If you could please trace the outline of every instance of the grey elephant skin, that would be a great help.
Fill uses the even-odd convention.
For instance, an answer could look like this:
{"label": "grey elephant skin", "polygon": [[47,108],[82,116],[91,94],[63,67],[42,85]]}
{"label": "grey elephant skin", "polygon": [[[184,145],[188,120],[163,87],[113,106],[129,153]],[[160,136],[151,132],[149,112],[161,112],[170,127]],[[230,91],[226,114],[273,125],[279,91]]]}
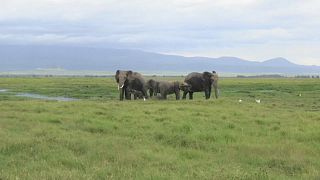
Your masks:
{"label": "grey elephant skin", "polygon": [[214,70],[211,74],[211,72],[202,72],[204,73],[193,72],[189,74],[185,77],[183,89],[184,93],[183,94],[183,99],[186,99],[186,96],[189,92],[189,99],[193,99],[193,93],[196,92],[204,92],[205,94],[205,98],[208,99],[210,98],[211,94],[212,86],[214,87],[215,95],[216,98],[218,98],[218,75]]}
{"label": "grey elephant skin", "polygon": [[134,95],[134,99],[138,99],[136,98],[143,99],[144,98],[143,93],[140,91],[135,90],[133,89],[129,89],[129,92]]}
{"label": "grey elephant skin", "polygon": [[178,81],[172,82],[160,81],[159,80],[157,89],[158,91],[161,95],[161,99],[167,99],[167,95],[171,94],[175,94],[176,98],[176,100],[179,100],[180,98],[180,83]]}
{"label": "grey elephant skin", "polygon": [[126,99],[129,100],[131,99],[131,95],[130,91],[132,90],[139,91],[141,92],[143,97],[146,98],[148,98],[145,80],[144,79],[142,75],[140,73],[131,71],[132,70],[127,71],[117,70],[115,76],[116,81],[118,84],[118,86],[120,98],[121,102],[124,98],[124,95]]}
{"label": "grey elephant skin", "polygon": [[157,92],[158,94],[159,92],[158,88],[159,82],[153,79],[149,79],[146,83],[147,88],[149,91],[149,93],[150,97],[157,96]]}

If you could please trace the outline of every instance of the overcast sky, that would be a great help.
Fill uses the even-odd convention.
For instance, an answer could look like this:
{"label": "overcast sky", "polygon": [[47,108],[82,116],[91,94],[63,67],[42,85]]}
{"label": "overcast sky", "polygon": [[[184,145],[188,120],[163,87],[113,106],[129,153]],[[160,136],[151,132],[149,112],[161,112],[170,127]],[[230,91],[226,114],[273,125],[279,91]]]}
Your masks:
{"label": "overcast sky", "polygon": [[132,48],[155,52],[193,56],[206,56],[211,57],[234,56],[250,60],[264,60],[276,57],[284,57],[297,64],[320,65],[320,0],[0,0],[0,44],[64,44],[118,48]]}

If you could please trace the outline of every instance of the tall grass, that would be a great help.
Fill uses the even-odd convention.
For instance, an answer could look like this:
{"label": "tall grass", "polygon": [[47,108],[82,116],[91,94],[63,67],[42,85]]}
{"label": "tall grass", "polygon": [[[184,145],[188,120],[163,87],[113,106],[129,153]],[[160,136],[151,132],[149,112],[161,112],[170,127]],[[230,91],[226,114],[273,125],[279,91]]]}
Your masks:
{"label": "tall grass", "polygon": [[[320,179],[320,173],[320,100],[320,84],[318,80],[302,79],[220,79],[221,97],[217,99],[204,100],[204,93],[197,93],[194,100],[175,101],[173,95],[166,101],[151,99],[147,101],[118,101],[118,93],[113,78],[0,78],[0,87],[11,91],[0,94],[0,179]],[[64,102],[38,100],[14,96],[14,92],[26,92],[52,96],[64,96],[82,99],[80,101]],[[255,102],[256,98],[261,100],[260,105]],[[239,103],[240,98],[243,102]]]}

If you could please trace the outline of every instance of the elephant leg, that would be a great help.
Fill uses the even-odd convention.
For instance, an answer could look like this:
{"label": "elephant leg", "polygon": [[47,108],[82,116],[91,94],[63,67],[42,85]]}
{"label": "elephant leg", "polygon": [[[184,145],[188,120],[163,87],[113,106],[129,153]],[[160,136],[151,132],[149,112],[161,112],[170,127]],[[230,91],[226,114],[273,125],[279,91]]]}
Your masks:
{"label": "elephant leg", "polygon": [[129,88],[125,88],[124,91],[125,97],[127,100],[131,100],[131,94],[129,90]]}
{"label": "elephant leg", "polygon": [[138,99],[137,98],[137,95],[135,93],[134,95],[134,100]]}
{"label": "elephant leg", "polygon": [[189,92],[189,99],[192,100],[193,98],[193,92]]}
{"label": "elephant leg", "polygon": [[148,96],[146,88],[142,88],[142,91],[141,91],[144,98],[147,99],[148,99]]}
{"label": "elephant leg", "polygon": [[211,97],[211,93],[212,89],[210,85],[209,89],[209,93],[208,91],[209,99]]}
{"label": "elephant leg", "polygon": [[176,100],[180,100],[180,91],[178,91],[174,94],[176,94]]}
{"label": "elephant leg", "polygon": [[119,93],[120,91],[119,96],[120,101],[123,101],[124,95],[125,90],[123,88],[121,89],[120,89]]}
{"label": "elephant leg", "polygon": [[157,96],[157,90],[154,90],[154,94],[152,95]]}
{"label": "elephant leg", "polygon": [[163,97],[163,99],[167,99],[167,94],[165,93]]}
{"label": "elephant leg", "polygon": [[150,89],[149,91],[150,97],[152,97],[154,93],[153,89]]}
{"label": "elephant leg", "polygon": [[166,93],[164,92],[160,92],[161,98],[162,99],[166,99]]}
{"label": "elephant leg", "polygon": [[208,99],[210,98],[209,91],[207,88],[205,91],[205,98]]}
{"label": "elephant leg", "polygon": [[182,99],[186,99],[186,95],[188,94],[188,91],[184,91],[183,94],[183,95]]}

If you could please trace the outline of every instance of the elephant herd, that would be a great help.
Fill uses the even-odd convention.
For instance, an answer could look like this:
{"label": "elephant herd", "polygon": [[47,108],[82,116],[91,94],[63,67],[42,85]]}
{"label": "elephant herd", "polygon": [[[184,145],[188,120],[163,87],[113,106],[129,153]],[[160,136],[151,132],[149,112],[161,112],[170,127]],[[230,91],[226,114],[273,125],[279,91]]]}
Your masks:
{"label": "elephant herd", "polygon": [[[205,92],[205,98],[209,99],[211,95],[211,90],[213,86],[214,90],[216,99],[219,93],[218,86],[218,75],[215,71],[199,73],[195,72],[188,74],[185,78],[183,83],[176,81],[172,82],[162,81],[157,81],[153,79],[145,80],[141,74],[137,72],[130,71],[117,70],[115,76],[116,81],[117,83],[121,101],[125,99],[131,100],[131,95],[133,95],[135,99],[146,99],[150,96],[151,97],[155,96],[161,99],[167,99],[167,95],[171,94],[175,94],[176,100],[180,100],[180,91],[182,91],[183,95],[182,99],[186,99],[186,97],[189,93],[189,99],[193,99],[193,92]],[[160,94],[160,97],[157,95]]]}

